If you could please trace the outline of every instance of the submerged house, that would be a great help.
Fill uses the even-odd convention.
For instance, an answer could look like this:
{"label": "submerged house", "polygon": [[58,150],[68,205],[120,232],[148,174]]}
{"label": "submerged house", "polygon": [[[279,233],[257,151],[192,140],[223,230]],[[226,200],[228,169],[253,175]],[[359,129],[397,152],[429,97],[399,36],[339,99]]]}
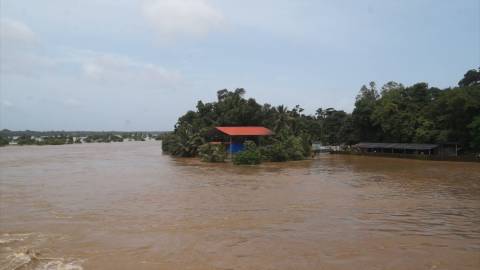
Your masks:
{"label": "submerged house", "polygon": [[457,156],[460,149],[458,143],[446,143],[441,145],[437,144],[428,144],[406,143],[379,143],[361,142],[353,146],[358,151],[364,153],[379,153],[402,154],[425,155]]}
{"label": "submerged house", "polygon": [[243,145],[246,140],[250,140],[254,141],[258,146],[260,143],[260,137],[269,136],[274,134],[271,130],[262,126],[222,126],[214,128],[211,133],[211,137],[215,139],[210,143],[217,144],[223,144],[227,145],[228,149],[227,149],[230,154],[239,152],[243,150]]}

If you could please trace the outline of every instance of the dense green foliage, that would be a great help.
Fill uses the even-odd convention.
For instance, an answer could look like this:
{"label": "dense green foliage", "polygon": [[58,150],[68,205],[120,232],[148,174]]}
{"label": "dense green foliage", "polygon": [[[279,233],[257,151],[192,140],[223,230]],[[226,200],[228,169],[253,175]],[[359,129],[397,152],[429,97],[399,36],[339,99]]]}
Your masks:
{"label": "dense green foliage", "polygon": [[[273,160],[284,160],[276,157],[286,155],[286,159],[301,159],[310,152],[311,138],[310,134],[314,134],[313,130],[309,132],[310,128],[315,128],[315,117],[302,114],[303,109],[297,106],[290,110],[283,106],[274,107],[268,104],[262,105],[258,104],[253,98],[247,99],[243,97],[245,93],[245,89],[236,89],[235,91],[221,90],[217,92],[217,102],[208,103],[198,102],[196,111],[189,111],[178,119],[174,132],[163,138],[163,151],[177,156],[189,157],[198,155],[198,147],[208,140],[212,129],[216,126],[266,126],[275,132],[274,136],[261,139],[261,143],[266,148],[258,151],[265,152],[267,157],[274,156]],[[301,154],[295,149],[288,148],[299,146]]]}
{"label": "dense green foliage", "polygon": [[244,145],[244,149],[243,151],[236,154],[233,158],[233,163],[237,165],[253,165],[260,164],[262,160],[262,156],[259,150],[256,145],[253,141],[245,141]]}
{"label": "dense green foliage", "polygon": [[26,135],[24,135],[19,137],[14,141],[19,145],[58,145],[71,144],[75,143],[75,141],[73,137],[65,135],[50,136],[37,138],[32,136]]}
{"label": "dense green foliage", "polygon": [[[84,132],[37,132],[27,131],[23,132],[19,131],[10,131],[2,130],[0,133],[22,134],[13,140],[11,136],[8,137],[0,135],[0,137],[5,138],[7,145],[10,140],[19,145],[59,145],[70,144],[93,143],[103,143],[129,141],[143,141],[154,136],[160,136],[165,133],[163,132],[157,135],[153,135],[149,133],[137,132],[131,133],[119,132],[115,134],[106,132],[94,132],[84,138],[73,136],[69,134],[82,133]],[[45,136],[44,134],[55,134],[57,135]],[[28,135],[32,133],[36,135]],[[42,134],[42,136],[37,135]]]}
{"label": "dense green foliage", "polygon": [[177,156],[184,157],[192,157],[197,155],[199,146],[205,143],[205,140],[197,133],[193,129],[191,125],[184,123],[184,124],[176,128],[175,132],[167,135],[163,138],[162,145],[162,150],[167,153]]}
{"label": "dense green foliage", "polygon": [[36,144],[43,145],[54,145],[73,144],[74,142],[74,141],[73,137],[67,136],[55,136],[51,137],[46,137],[44,138]]}
{"label": "dense green foliage", "polygon": [[0,137],[0,146],[4,146],[9,144],[9,139],[5,137],[1,136]]}
{"label": "dense green foliage", "polygon": [[13,137],[26,135],[35,137],[39,138],[40,137],[63,136],[80,137],[85,137],[94,135],[98,135],[113,134],[124,137],[134,137],[135,135],[139,135],[143,137],[156,137],[170,132],[160,131],[34,131],[30,130],[18,131],[14,131],[6,129],[2,129],[0,132],[0,136],[7,137]]}
{"label": "dense green foliage", "polygon": [[471,143],[471,147],[474,149],[480,149],[480,115],[478,116],[476,116],[472,122],[468,127],[471,131],[472,137]]}
{"label": "dense green foliage", "polygon": [[18,145],[30,145],[39,144],[39,141],[36,140],[31,137],[33,136],[24,135],[19,137],[15,140]]}
{"label": "dense green foliage", "polygon": [[159,141],[160,141],[164,140],[167,136],[171,134],[171,132],[163,132],[159,134],[152,137],[156,140]]}
{"label": "dense green foliage", "polygon": [[352,114],[355,134],[355,141],[361,141],[435,143],[458,142],[466,148],[470,147],[479,148],[472,144],[475,134],[474,118],[480,115],[480,80],[471,74],[479,74],[474,70],[464,74],[474,78],[465,78],[460,81],[461,87],[444,89],[433,88],[424,83],[418,83],[409,87],[405,87],[401,84],[390,82],[383,86],[379,95],[374,83],[362,88],[355,105],[355,109]]}
{"label": "dense green foliage", "polygon": [[[378,89],[375,83],[371,82],[368,86],[362,86],[356,100],[353,112],[349,113],[331,108],[324,109],[319,108],[314,115],[305,114],[303,109],[298,105],[290,109],[282,105],[274,106],[267,104],[259,105],[254,98],[244,98],[245,90],[241,88],[231,91],[225,89],[217,92],[217,101],[208,103],[198,102],[195,110],[189,111],[178,119],[174,132],[163,137],[163,151],[178,156],[191,157],[197,155],[199,147],[210,139],[210,131],[216,126],[264,126],[274,131],[275,135],[260,140],[261,147],[256,148],[263,160],[281,161],[302,159],[309,156],[312,142],[316,141],[328,145],[351,145],[360,141],[383,142],[430,143],[459,142],[466,151],[480,150],[480,71],[470,70],[465,74],[458,87],[440,90],[425,83],[419,83],[406,87],[400,83],[390,82]],[[245,153],[241,158],[252,153]]]}
{"label": "dense green foliage", "polygon": [[126,133],[122,135],[121,136],[122,139],[128,141],[145,141],[147,137],[148,138],[151,138],[152,136],[152,135],[148,133],[144,133],[137,132],[133,133]]}
{"label": "dense green foliage", "polygon": [[100,143],[117,142],[121,142],[125,139],[122,137],[117,135],[111,134],[101,134],[99,135],[93,135],[86,137],[84,141],[87,143],[100,142]]}
{"label": "dense green foliage", "polygon": [[280,132],[280,134],[273,138],[273,142],[259,148],[263,160],[279,162],[290,160],[300,160],[305,158],[309,156],[311,150],[311,146],[310,137],[303,133],[298,136],[294,136],[285,132]]}
{"label": "dense green foliage", "polygon": [[213,144],[206,143],[206,144],[201,145],[198,150],[199,154],[203,161],[212,162],[224,162],[226,158],[226,154],[225,147],[224,145],[218,144],[213,145]]}

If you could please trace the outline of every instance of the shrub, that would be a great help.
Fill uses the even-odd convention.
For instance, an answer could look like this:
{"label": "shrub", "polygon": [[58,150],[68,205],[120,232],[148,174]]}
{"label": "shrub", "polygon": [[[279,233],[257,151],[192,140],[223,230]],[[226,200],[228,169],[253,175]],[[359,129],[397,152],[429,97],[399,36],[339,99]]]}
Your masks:
{"label": "shrub", "polygon": [[9,139],[2,136],[0,136],[0,146],[4,146],[9,144]]}
{"label": "shrub", "polygon": [[282,142],[278,141],[273,144],[263,147],[259,148],[262,155],[262,159],[276,162],[280,162],[287,161],[288,159],[288,154]]}
{"label": "shrub", "polygon": [[237,165],[253,165],[260,164],[261,162],[262,156],[256,145],[253,141],[245,141],[244,145],[244,149],[243,151],[236,154],[233,158],[233,163]]}
{"label": "shrub", "polygon": [[239,165],[253,165],[260,164],[261,162],[261,156],[259,152],[257,151],[242,151],[234,156],[233,161],[234,164]]}
{"label": "shrub", "polygon": [[166,153],[172,153],[175,147],[178,142],[178,139],[176,135],[172,133],[169,134],[163,137],[162,142],[162,151]]}
{"label": "shrub", "polygon": [[23,135],[16,139],[17,144],[20,145],[32,145],[36,144],[36,142],[31,136]]}
{"label": "shrub", "polygon": [[204,143],[204,140],[188,126],[179,128],[173,133],[166,135],[162,141],[162,151],[169,154],[176,156],[183,157],[195,157],[198,153],[198,147]]}
{"label": "shrub", "polygon": [[311,156],[312,152],[312,143],[311,136],[308,134],[304,132],[302,132],[299,137],[300,137],[302,145],[304,158],[305,157],[307,157]]}
{"label": "shrub", "polygon": [[223,145],[221,144],[214,145],[207,143],[202,145],[201,145],[198,150],[199,155],[203,161],[210,162],[224,162],[226,157],[226,152]]}
{"label": "shrub", "polygon": [[304,159],[310,150],[304,143],[303,138],[299,137],[291,136],[286,137],[278,140],[272,144],[260,148],[260,152],[263,160],[267,160],[275,162],[282,162],[290,160],[299,160]]}
{"label": "shrub", "polygon": [[289,160],[299,160],[304,159],[304,150],[301,138],[292,136],[290,137],[289,137],[285,144]]}

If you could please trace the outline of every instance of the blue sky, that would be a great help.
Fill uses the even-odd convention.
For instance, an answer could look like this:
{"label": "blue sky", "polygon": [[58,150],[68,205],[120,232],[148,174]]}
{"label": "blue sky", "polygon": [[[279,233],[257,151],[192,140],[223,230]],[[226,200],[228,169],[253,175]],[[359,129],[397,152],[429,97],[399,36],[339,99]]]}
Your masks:
{"label": "blue sky", "polygon": [[480,67],[480,0],[448,1],[406,0],[326,1],[242,0],[145,0],[137,1],[115,0],[46,0],[42,1],[0,0],[1,31],[0,50],[0,128],[42,130],[170,130],[179,116],[196,105],[197,100],[214,101],[218,89],[244,87],[259,103],[284,104],[290,107],[299,104],[312,114],[319,107],[333,107],[351,112],[356,94],[363,84],[376,80],[378,86],[392,80],[408,85],[421,81],[440,88],[454,86],[467,70]]}

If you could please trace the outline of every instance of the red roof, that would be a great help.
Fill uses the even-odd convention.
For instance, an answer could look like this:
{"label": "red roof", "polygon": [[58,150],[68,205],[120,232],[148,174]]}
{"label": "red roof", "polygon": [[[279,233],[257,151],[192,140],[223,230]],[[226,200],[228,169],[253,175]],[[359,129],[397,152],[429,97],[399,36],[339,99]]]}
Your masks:
{"label": "red roof", "polygon": [[273,135],[272,131],[264,127],[260,126],[243,126],[239,127],[216,127],[216,129],[228,135],[233,136],[264,136]]}

